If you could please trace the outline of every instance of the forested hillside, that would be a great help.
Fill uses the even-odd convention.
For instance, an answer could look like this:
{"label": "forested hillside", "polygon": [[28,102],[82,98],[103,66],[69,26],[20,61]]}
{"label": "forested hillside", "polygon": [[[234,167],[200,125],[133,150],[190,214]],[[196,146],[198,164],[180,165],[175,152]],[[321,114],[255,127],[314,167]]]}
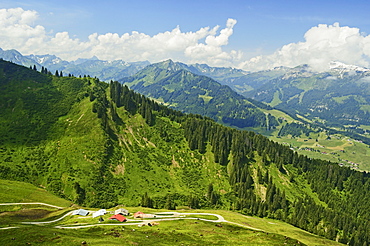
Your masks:
{"label": "forested hillside", "polygon": [[275,143],[256,133],[229,128],[216,123],[213,119],[198,115],[186,114],[159,104],[117,82],[104,83],[95,78],[56,77],[4,61],[0,61],[0,169],[0,178],[30,182],[36,185],[41,185],[61,197],[70,199],[78,204],[93,207],[111,207],[118,204],[133,205],[172,209],[178,206],[188,206],[192,208],[221,208],[239,211],[246,214],[279,219],[319,235],[350,245],[367,245],[370,241],[370,174],[358,172],[334,163],[298,155],[288,147]]}

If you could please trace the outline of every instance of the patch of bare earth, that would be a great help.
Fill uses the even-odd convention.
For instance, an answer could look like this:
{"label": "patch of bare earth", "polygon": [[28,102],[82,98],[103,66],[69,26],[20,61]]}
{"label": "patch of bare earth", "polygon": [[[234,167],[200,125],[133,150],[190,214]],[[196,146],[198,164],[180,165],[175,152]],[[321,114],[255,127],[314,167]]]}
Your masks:
{"label": "patch of bare earth", "polygon": [[0,217],[2,216],[13,217],[22,220],[34,220],[41,219],[45,217],[53,211],[50,211],[42,209],[21,209],[23,210],[8,212],[2,213],[1,212]]}
{"label": "patch of bare earth", "polygon": [[180,167],[179,163],[175,160],[175,156],[173,155],[172,161],[172,165],[177,168],[181,168]]}
{"label": "patch of bare earth", "polygon": [[119,164],[121,165],[117,165],[115,169],[115,174],[117,175],[122,174],[120,175],[124,175],[125,169],[125,168],[124,164]]}

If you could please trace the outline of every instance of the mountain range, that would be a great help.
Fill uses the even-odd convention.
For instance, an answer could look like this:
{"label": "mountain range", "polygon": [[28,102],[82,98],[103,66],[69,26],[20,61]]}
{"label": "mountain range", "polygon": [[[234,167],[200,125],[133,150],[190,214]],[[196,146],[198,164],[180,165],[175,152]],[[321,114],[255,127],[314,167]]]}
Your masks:
{"label": "mountain range", "polygon": [[301,66],[294,68],[277,68],[273,70],[265,71],[246,75],[228,84],[233,89],[243,95],[266,103],[271,106],[288,112],[293,115],[300,114],[308,119],[322,123],[326,126],[346,127],[350,126],[355,129],[358,133],[365,134],[367,130],[360,127],[363,125],[370,125],[369,111],[370,101],[370,70],[365,68],[351,65],[347,65],[339,62],[332,62],[329,71],[317,73],[313,71],[307,66]]}
{"label": "mountain range", "polygon": [[35,66],[39,70],[44,67],[54,74],[57,71],[62,72],[66,75],[70,74],[76,76],[89,76],[96,77],[104,81],[116,80],[120,78],[134,74],[146,66],[151,63],[146,61],[138,62],[126,62],[121,60],[109,61],[103,61],[93,57],[89,59],[78,59],[75,61],[66,61],[54,55],[32,55],[24,56],[16,50],[2,50],[0,47],[0,57],[7,61],[11,61],[17,64],[29,67],[30,66]]}
{"label": "mountain range", "polygon": [[[232,68],[211,67],[205,64],[195,64],[189,65],[176,62],[177,70],[181,69],[199,76],[206,76],[213,79],[223,85],[227,85],[239,94],[255,100],[254,104],[259,101],[294,115],[299,114],[312,121],[322,124],[326,127],[340,127],[364,135],[368,130],[360,125],[370,125],[368,114],[370,109],[369,88],[370,73],[368,69],[357,66],[349,65],[338,62],[331,62],[329,71],[319,73],[314,71],[309,66],[304,65],[293,68],[281,67],[252,73],[238,69]],[[14,50],[0,50],[0,58],[26,66],[35,66],[39,71],[43,66],[53,73],[57,70],[62,71],[65,75],[70,74],[77,76],[87,75],[98,78],[104,81],[116,80],[121,81],[130,76],[134,76],[137,72],[144,74],[143,70],[150,62],[102,61],[94,57],[90,59],[80,59],[71,62],[65,61],[53,55],[31,55],[25,56]]]}
{"label": "mountain range", "polygon": [[[80,58],[74,61],[66,61],[54,55],[29,55],[25,56],[15,50],[2,50],[0,47],[0,58],[28,67],[35,65],[38,70],[41,70],[42,65],[54,74],[56,70],[61,71],[66,75],[71,74],[75,76],[81,76],[88,75],[92,77],[96,77],[103,81],[117,80],[129,76],[133,75],[140,70],[150,64],[148,61],[128,62],[120,60],[108,61],[99,60],[96,56],[89,59],[82,59]],[[248,72],[239,69],[218,67],[211,67],[205,64],[199,64],[187,65],[183,63],[177,63],[184,69],[196,74],[208,76],[214,79],[222,81],[229,81],[244,75]]]}
{"label": "mountain range", "polygon": [[[327,78],[322,81],[334,82],[334,77],[344,81],[351,77],[361,76],[362,80],[366,79],[367,73],[366,69],[337,62],[331,64],[331,72],[319,73],[313,71],[307,66],[301,66],[294,68],[278,67],[274,69],[253,73],[231,68],[217,68],[202,64],[189,65],[169,60],[163,62],[151,64],[139,70],[128,67],[121,72],[120,67],[112,68],[113,74],[131,75],[118,80],[128,85],[139,92],[171,107],[189,113],[205,115],[223,124],[241,129],[253,130],[266,136],[275,141],[286,144],[299,153],[312,157],[338,162],[343,165],[362,170],[370,170],[370,164],[366,149],[370,142],[366,120],[366,115],[363,110],[367,108],[366,101],[361,98],[362,87],[346,86],[352,88],[351,92],[359,95],[336,97],[331,98],[337,88],[333,86],[324,92],[319,86],[321,82],[316,78]],[[66,62],[52,55],[40,56],[24,56],[14,51],[3,51],[2,56],[19,63],[32,62],[52,65],[54,63],[60,71],[68,64],[73,64],[80,73],[99,78],[99,74],[106,74],[107,68],[104,64],[109,63],[96,58],[88,59],[79,59],[73,62]],[[337,108],[328,107],[328,111],[321,103],[328,101]],[[310,101],[317,104],[315,113],[312,108],[308,111]],[[98,64],[102,64],[98,70],[90,69]],[[349,141],[356,143],[356,147],[348,145]],[[301,101],[295,104],[298,97]],[[300,91],[300,95],[293,94]],[[115,62],[110,62],[113,67]],[[64,63],[63,67],[57,66]],[[40,69],[38,64],[35,69]],[[258,102],[265,99],[264,103]],[[351,90],[345,90],[346,94]],[[239,93],[233,92],[230,88]],[[359,123],[358,118],[362,117]],[[295,87],[299,85],[301,89]],[[292,85],[286,84],[292,82]]]}
{"label": "mountain range", "polygon": [[[276,118],[270,114],[265,114],[261,109],[272,109],[266,105],[249,100],[233,91],[229,86],[223,85],[211,78],[203,75],[198,75],[199,71],[194,67],[168,60],[163,62],[152,64],[146,67],[134,75],[118,80],[118,81],[136,91],[147,96],[155,99],[178,110],[188,113],[204,115],[224,124],[240,128],[251,127],[260,127],[272,129],[279,124]],[[195,70],[198,73],[191,72]]]}
{"label": "mountain range", "polygon": [[[192,208],[221,208],[239,211],[245,214],[282,220],[321,236],[349,245],[363,245],[369,242],[370,176],[365,172],[359,172],[332,162],[306,157],[257,133],[224,126],[205,116],[184,113],[165,106],[132,90],[116,81],[106,83],[92,77],[56,76],[0,60],[0,141],[0,178],[28,182],[43,187],[57,195],[87,207],[109,208],[119,204],[173,209],[174,206],[188,206]],[[180,69],[178,75],[187,74]]]}

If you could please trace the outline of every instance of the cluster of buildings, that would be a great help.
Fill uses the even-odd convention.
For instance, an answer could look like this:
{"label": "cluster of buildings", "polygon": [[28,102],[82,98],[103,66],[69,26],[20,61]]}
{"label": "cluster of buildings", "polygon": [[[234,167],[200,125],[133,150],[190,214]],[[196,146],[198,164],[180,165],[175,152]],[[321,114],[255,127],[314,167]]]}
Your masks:
{"label": "cluster of buildings", "polygon": [[[102,216],[108,213],[114,214],[109,218],[107,219],[112,220],[116,220],[120,222],[124,222],[128,219],[124,216],[128,216],[130,215],[129,211],[123,208],[119,208],[113,212],[109,212],[105,209],[101,209],[92,213],[92,218],[100,217],[99,218],[99,222],[103,222],[104,220]],[[155,218],[156,216],[157,215],[151,214],[146,214],[142,212],[138,211],[132,216],[135,218]],[[72,212],[72,215],[88,216],[90,213],[90,211],[83,209],[79,209]]]}

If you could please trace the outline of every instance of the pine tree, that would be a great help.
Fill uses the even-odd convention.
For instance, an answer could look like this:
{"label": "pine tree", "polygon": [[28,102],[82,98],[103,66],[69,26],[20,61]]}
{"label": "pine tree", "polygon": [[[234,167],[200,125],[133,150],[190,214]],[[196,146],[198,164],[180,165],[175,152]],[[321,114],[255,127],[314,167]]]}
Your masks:
{"label": "pine tree", "polygon": [[141,204],[141,206],[146,207],[153,208],[153,201],[148,195],[146,191],[145,193],[142,197]]}
{"label": "pine tree", "polygon": [[211,182],[208,187],[207,196],[210,200],[211,195],[213,192],[213,185]]}
{"label": "pine tree", "polygon": [[82,188],[81,188],[80,184],[76,182],[74,185],[75,193],[76,191],[77,196],[75,200],[76,203],[80,205],[82,205],[86,197],[86,193],[84,189]]}
{"label": "pine tree", "polygon": [[263,179],[263,175],[261,170],[262,169],[258,167],[257,172],[257,176],[258,182],[259,184],[263,184],[264,180]]}
{"label": "pine tree", "polygon": [[193,209],[195,209],[199,208],[199,200],[196,196],[190,195],[189,198],[188,202],[188,206]]}
{"label": "pine tree", "polygon": [[171,210],[175,210],[176,208],[175,204],[173,200],[172,195],[168,194],[166,200],[165,208]]}

